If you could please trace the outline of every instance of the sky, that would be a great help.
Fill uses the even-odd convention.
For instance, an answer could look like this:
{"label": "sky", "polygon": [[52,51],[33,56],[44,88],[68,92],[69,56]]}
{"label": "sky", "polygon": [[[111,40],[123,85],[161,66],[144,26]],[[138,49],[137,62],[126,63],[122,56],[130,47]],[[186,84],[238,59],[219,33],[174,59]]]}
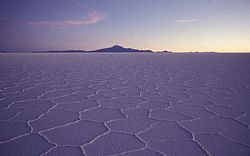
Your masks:
{"label": "sky", "polygon": [[140,49],[150,49],[156,51],[167,50],[177,52],[192,52],[196,51],[205,52],[209,52],[213,51],[220,52],[250,52],[250,0],[0,0],[0,50],[9,51],[29,51],[52,50],[68,50],[73,49],[92,50],[115,45]]}

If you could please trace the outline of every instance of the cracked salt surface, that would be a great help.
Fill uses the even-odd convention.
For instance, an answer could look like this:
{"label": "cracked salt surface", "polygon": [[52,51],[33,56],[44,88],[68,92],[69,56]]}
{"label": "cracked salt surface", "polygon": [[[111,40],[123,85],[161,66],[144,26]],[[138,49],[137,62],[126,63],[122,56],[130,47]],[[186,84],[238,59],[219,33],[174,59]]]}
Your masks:
{"label": "cracked salt surface", "polygon": [[243,156],[250,156],[250,72],[250,54],[153,54],[149,53],[119,54],[97,53],[99,54],[1,54],[0,60],[0,156],[19,156],[36,155],[47,156],[58,155],[63,156],[70,155],[103,156],[108,155],[117,156],[190,156],[219,156],[223,155],[232,156],[238,155]]}

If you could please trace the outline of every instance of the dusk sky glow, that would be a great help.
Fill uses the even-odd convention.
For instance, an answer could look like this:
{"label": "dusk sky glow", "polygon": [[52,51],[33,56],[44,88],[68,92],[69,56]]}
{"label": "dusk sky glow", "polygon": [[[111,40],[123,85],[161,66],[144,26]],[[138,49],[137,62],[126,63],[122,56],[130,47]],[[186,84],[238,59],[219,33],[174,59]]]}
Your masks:
{"label": "dusk sky glow", "polygon": [[142,49],[150,49],[155,51],[168,50],[178,52],[201,51],[234,52],[250,52],[250,0],[0,0],[0,50],[15,51],[59,50],[67,50],[74,49],[91,50],[105,47],[109,47],[118,44],[127,47]]}

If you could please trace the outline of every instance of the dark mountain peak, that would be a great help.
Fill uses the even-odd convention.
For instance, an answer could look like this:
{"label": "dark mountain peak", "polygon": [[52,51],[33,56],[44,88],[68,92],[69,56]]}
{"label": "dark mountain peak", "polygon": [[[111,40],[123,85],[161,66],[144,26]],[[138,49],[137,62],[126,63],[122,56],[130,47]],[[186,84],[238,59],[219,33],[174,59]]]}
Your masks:
{"label": "dark mountain peak", "polygon": [[107,48],[100,49],[93,51],[96,52],[152,52],[154,51],[148,50],[142,50],[129,48],[125,48],[119,45],[114,45],[114,46]]}
{"label": "dark mountain peak", "polygon": [[125,48],[119,45],[115,45],[112,47],[110,48]]}

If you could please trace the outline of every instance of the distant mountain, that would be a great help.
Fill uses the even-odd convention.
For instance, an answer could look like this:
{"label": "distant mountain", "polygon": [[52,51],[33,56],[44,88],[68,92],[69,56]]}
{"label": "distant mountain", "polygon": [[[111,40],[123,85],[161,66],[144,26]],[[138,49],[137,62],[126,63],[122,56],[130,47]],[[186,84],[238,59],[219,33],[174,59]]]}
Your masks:
{"label": "distant mountain", "polygon": [[[144,50],[129,48],[125,48],[119,45],[114,45],[114,46],[107,48],[100,49],[96,50],[89,51],[81,50],[59,50],[43,51],[34,51],[31,53],[82,53],[91,52],[89,53],[98,52],[115,52],[119,53],[126,52],[147,52],[151,53],[156,51],[148,50]],[[159,51],[157,52],[166,53],[171,53],[173,52],[167,51]]]}
{"label": "distant mountain", "polygon": [[173,52],[165,50],[166,51],[159,51],[157,52],[166,53],[173,53]]}
{"label": "distant mountain", "polygon": [[154,52],[150,50],[142,50],[129,48],[125,48],[121,46],[117,45],[114,46],[109,48],[105,48],[92,51],[93,52]]}

